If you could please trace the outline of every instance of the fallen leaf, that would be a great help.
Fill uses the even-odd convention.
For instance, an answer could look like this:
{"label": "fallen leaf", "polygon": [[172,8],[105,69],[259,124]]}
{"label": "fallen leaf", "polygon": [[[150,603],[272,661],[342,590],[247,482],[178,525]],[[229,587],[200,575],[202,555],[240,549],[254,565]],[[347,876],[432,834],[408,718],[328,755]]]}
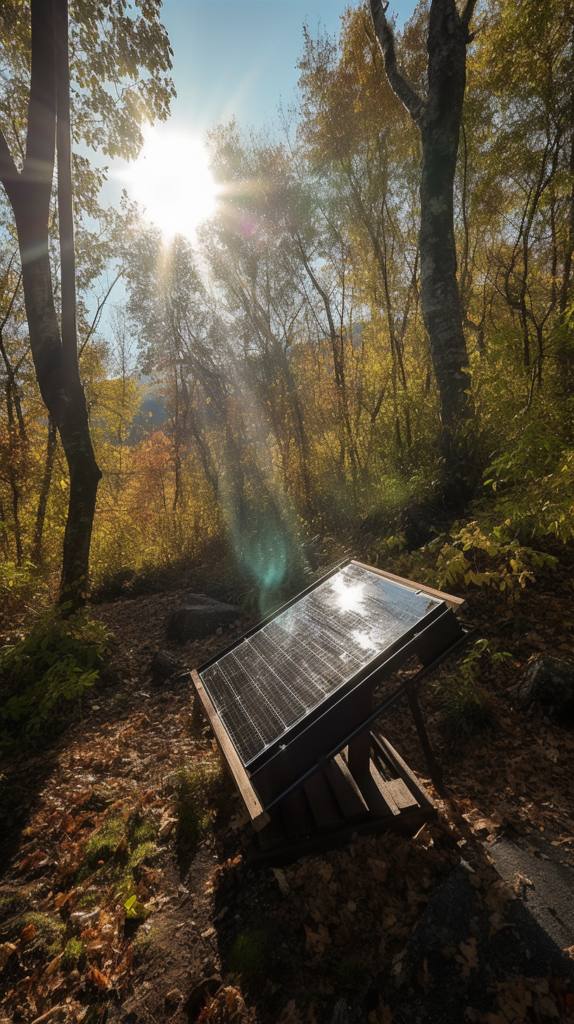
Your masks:
{"label": "fallen leaf", "polygon": [[18,871],[22,873],[48,859],[44,852],[37,850],[25,856],[18,866]]}
{"label": "fallen leaf", "polygon": [[36,929],[34,924],[32,923],[22,929],[20,936],[22,942],[29,942],[35,937],[36,933]]}
{"label": "fallen leaf", "polygon": [[0,944],[0,970],[3,970],[7,963],[11,955],[17,950],[18,946],[15,944],[8,942]]}
{"label": "fallen leaf", "polygon": [[469,978],[471,970],[478,968],[478,961],[477,942],[476,938],[472,937],[466,942],[462,941],[459,945],[459,954],[455,955],[455,959],[462,967],[462,978]]}
{"label": "fallen leaf", "polygon": [[91,969],[86,976],[87,981],[91,982],[97,988],[102,991],[108,988],[108,980],[106,976],[96,968],[91,968]]}
{"label": "fallen leaf", "polygon": [[324,925],[319,924],[316,933],[305,924],[306,939],[305,948],[307,953],[320,956],[324,951],[326,945],[331,942],[328,930]]}
{"label": "fallen leaf", "polygon": [[160,840],[166,839],[170,834],[173,828],[176,823],[177,819],[170,816],[164,816],[161,820],[159,825],[158,836]]}

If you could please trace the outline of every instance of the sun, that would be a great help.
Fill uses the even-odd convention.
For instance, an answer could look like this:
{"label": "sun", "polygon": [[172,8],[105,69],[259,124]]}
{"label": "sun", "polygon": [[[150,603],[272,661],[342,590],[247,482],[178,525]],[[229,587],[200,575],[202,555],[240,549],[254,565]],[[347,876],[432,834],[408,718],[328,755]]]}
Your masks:
{"label": "sun", "polygon": [[128,195],[144,207],[146,219],[154,223],[166,237],[182,234],[194,241],[198,226],[215,212],[218,189],[210,170],[207,151],[199,138],[181,131],[149,128],[144,135],[144,144],[137,160],[122,173]]}

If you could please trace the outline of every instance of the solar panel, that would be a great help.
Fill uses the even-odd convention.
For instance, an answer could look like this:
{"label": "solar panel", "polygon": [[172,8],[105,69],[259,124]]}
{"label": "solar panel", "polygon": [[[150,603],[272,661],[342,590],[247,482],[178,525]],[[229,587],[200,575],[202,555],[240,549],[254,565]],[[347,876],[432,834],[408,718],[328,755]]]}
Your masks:
{"label": "solar panel", "polygon": [[246,767],[283,739],[292,730],[348,685],[368,666],[376,662],[433,611],[443,604],[441,600],[383,577],[355,562],[337,571],[213,662],[200,670],[199,675],[238,754]]}

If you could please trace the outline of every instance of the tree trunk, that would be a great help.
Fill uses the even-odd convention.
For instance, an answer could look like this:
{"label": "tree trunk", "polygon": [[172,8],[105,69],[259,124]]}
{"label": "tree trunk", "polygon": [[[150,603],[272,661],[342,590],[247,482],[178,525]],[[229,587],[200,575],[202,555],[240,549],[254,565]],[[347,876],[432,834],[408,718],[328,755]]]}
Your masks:
{"label": "tree trunk", "polygon": [[[92,447],[86,403],[78,367],[76,331],[74,246],[72,213],[67,0],[31,0],[31,78],[26,156],[22,172],[17,170],[4,138],[0,133],[0,176],[14,211],[22,264],[24,294],[31,349],[41,395],[60,435],[70,474],[70,494],[62,563],[61,600],[80,607],[85,601],[89,560],[89,551],[98,482],[101,476]],[[62,330],[61,334],[55,307],[48,248],[48,223],[54,164],[57,115],[60,122],[58,128],[59,200],[62,276]]]}
{"label": "tree trunk", "polygon": [[42,561],[42,554],[43,534],[54,463],[56,447],[56,432],[51,416],[48,420],[48,433],[46,449],[46,457],[37,510],[31,556],[32,562],[38,567]]}
{"label": "tree trunk", "polygon": [[462,485],[463,462],[459,438],[459,426],[470,413],[468,397],[468,357],[463,330],[458,282],[453,210],[453,189],[466,80],[466,48],[470,38],[468,28],[476,0],[467,0],[461,16],[454,0],[432,0],[427,44],[428,56],[428,95],[422,100],[397,67],[393,32],[386,18],[387,3],[382,7],[380,0],[371,0],[371,11],[376,33],[384,56],[385,69],[390,86],[419,126],[423,153],[420,190],[421,210],[420,239],[421,273],[421,307],[430,342],[433,365],[440,398],[442,429],[441,447],[451,479]]}
{"label": "tree trunk", "polygon": [[466,412],[469,377],[464,371],[468,364],[457,278],[457,263],[454,226],[453,193],[466,75],[466,55],[467,31],[462,25],[453,0],[434,1],[431,7],[428,43],[429,61],[429,95],[419,120],[422,143],[420,248],[421,260],[421,305],[424,321],[430,340],[433,364],[440,396],[443,427],[449,435]]}

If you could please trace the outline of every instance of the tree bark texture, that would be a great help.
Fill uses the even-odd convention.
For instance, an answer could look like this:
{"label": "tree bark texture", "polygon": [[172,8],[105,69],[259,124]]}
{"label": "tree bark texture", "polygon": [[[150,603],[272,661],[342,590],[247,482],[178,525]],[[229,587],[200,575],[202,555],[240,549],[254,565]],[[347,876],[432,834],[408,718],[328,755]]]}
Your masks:
{"label": "tree bark texture", "polygon": [[461,15],[454,0],[432,0],[428,36],[428,95],[423,99],[417,94],[397,66],[393,32],[386,18],[387,4],[381,5],[380,0],[370,0],[373,23],[384,57],[385,69],[390,86],[418,125],[422,143],[420,247],[421,271],[421,306],[425,325],[430,341],[433,365],[440,397],[444,453],[451,462],[453,440],[461,420],[469,413],[467,368],[468,357],[463,330],[458,281],[453,209],[453,191],[466,78],[466,48],[470,38],[468,28],[476,0],[468,0]]}
{"label": "tree bark texture", "polygon": [[[89,563],[89,552],[98,483],[101,476],[92,447],[86,402],[78,368],[75,305],[75,277],[72,210],[69,108],[68,33],[67,0],[31,0],[31,77],[26,154],[21,172],[16,167],[4,138],[0,133],[0,176],[14,212],[21,257],[25,304],[31,349],[39,388],[52,420],[60,435],[70,474],[70,496],[64,541],[61,588],[63,600],[71,600],[74,607],[84,603]],[[48,246],[50,204],[55,157],[56,129],[58,120],[59,213],[61,236],[62,277],[62,329],[59,323],[55,305]]]}

